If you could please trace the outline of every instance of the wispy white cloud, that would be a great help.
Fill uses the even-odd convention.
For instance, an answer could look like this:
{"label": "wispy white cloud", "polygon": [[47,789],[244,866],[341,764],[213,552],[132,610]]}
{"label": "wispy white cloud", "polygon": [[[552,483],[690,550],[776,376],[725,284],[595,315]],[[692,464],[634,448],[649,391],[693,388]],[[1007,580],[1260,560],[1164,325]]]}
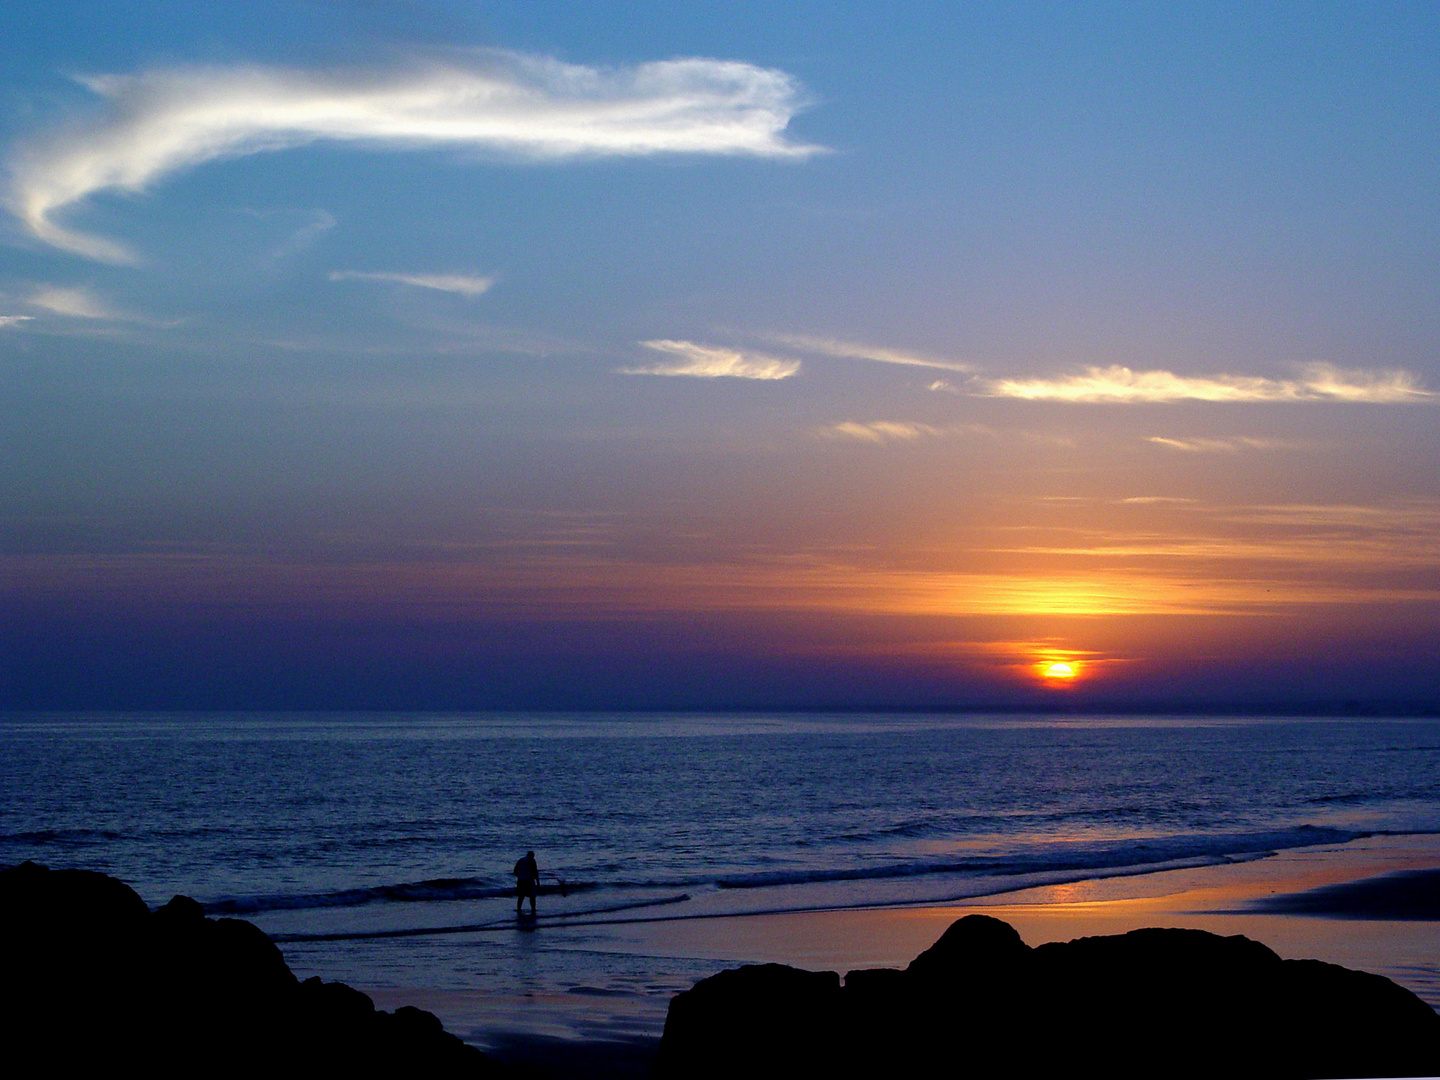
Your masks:
{"label": "wispy white cloud", "polygon": [[1151,436],[1146,439],[1148,442],[1174,450],[1191,453],[1237,453],[1245,449],[1263,450],[1284,449],[1292,445],[1281,440],[1251,437],[1213,438],[1200,437],[1178,438]]}
{"label": "wispy white cloud", "polygon": [[329,211],[321,208],[303,209],[288,207],[258,209],[249,207],[238,207],[235,212],[263,222],[272,220],[289,221],[300,221],[285,238],[274,245],[267,254],[267,261],[276,261],[291,257],[313,246],[319,238],[339,224],[339,220]]}
{"label": "wispy white cloud", "polygon": [[323,139],[396,148],[465,147],[526,159],[554,160],[579,157],[676,153],[803,157],[819,149],[786,140],[784,130],[805,99],[797,81],[784,72],[740,62],[690,58],[603,69],[496,50],[480,50],[391,70],[300,70],[258,66],[169,68],[84,78],[82,84],[107,100],[108,109],[97,121],[30,142],[12,156],[7,205],[35,237],[56,247],[94,259],[122,263],[136,260],[131,250],[112,240],[76,231],[56,221],[59,212],[100,191],[140,192],[178,171],[220,158],[291,148]]}
{"label": "wispy white cloud", "polygon": [[1075,444],[1072,438],[1049,433],[1010,428],[999,428],[973,423],[957,423],[938,425],[923,422],[886,420],[862,421],[847,420],[818,427],[813,431],[822,438],[879,445],[916,442],[923,439],[965,439],[995,442],[1036,444],[1073,449]]}
{"label": "wispy white cloud", "polygon": [[642,375],[685,376],[705,378],[730,377],[760,380],[777,380],[794,376],[801,366],[800,361],[780,358],[758,353],[701,345],[687,341],[658,339],[640,342],[645,347],[664,354],[671,358],[643,365],[619,369],[619,374]]}
{"label": "wispy white cloud", "polygon": [[1398,403],[1432,401],[1438,395],[1421,387],[1415,375],[1401,370],[1350,370],[1319,363],[1300,365],[1295,379],[1280,380],[1254,376],[1219,375],[1212,377],[1189,377],[1162,370],[1136,372],[1125,366],[1089,367],[1084,373],[1047,379],[1003,379],[982,381],[978,392],[986,396],[1085,403],[1159,403],[1189,400],[1220,402],[1347,402]]}
{"label": "wispy white cloud", "polygon": [[43,285],[36,287],[29,297],[29,303],[54,314],[76,318],[124,321],[134,321],[133,317],[84,288]]}
{"label": "wispy white cloud", "polygon": [[767,340],[798,350],[836,358],[851,359],[906,366],[933,368],[957,372],[970,372],[975,370],[973,365],[941,358],[930,357],[922,354],[833,339],[791,334],[767,335]]}
{"label": "wispy white cloud", "polygon": [[0,315],[0,328],[14,326],[26,321],[30,321],[33,317],[24,315]]}
{"label": "wispy white cloud", "polygon": [[1162,504],[1192,504],[1198,501],[1192,498],[1168,496],[1134,496],[1123,498],[1118,501],[1123,504],[1137,504],[1141,505]]}
{"label": "wispy white cloud", "polygon": [[856,440],[879,445],[898,441],[912,442],[923,437],[938,437],[945,433],[944,429],[927,424],[911,422],[881,421],[860,422],[846,421],[824,427],[819,431],[824,437]]}
{"label": "wispy white cloud", "polygon": [[310,212],[310,220],[296,229],[289,237],[271,252],[271,257],[275,259],[286,258],[310,247],[321,235],[338,225],[338,220],[334,215],[323,209],[318,209]]}
{"label": "wispy white cloud", "polygon": [[143,326],[169,328],[180,324],[175,320],[161,320],[123,308],[83,287],[42,284],[34,287],[25,299],[31,307],[66,318],[100,322],[137,324]]}
{"label": "wispy white cloud", "polygon": [[388,282],[468,296],[478,296],[489,290],[494,283],[495,278],[470,275],[384,272],[336,271],[328,274],[330,281],[357,280]]}

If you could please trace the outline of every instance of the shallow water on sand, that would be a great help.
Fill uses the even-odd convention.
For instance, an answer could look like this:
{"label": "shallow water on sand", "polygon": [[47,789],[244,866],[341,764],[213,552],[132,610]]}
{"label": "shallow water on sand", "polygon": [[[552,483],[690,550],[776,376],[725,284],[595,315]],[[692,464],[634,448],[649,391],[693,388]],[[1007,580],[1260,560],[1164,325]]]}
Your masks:
{"label": "shallow water on sand", "polygon": [[[613,948],[615,922],[889,905],[940,905],[1022,888],[1244,863],[1278,852],[1336,849],[1363,837],[1440,834],[1440,722],[1424,720],[834,716],[267,715],[15,716],[0,723],[0,863],[35,861],[107,871],[129,882],[153,905],[184,892],[219,914],[242,914],[276,936],[295,968],[366,987],[581,1002],[574,1015],[608,1015],[623,1030],[626,1000],[660,1001],[716,967],[709,957],[643,955]],[[537,851],[547,887],[536,924],[515,924],[509,869],[526,848]]]}

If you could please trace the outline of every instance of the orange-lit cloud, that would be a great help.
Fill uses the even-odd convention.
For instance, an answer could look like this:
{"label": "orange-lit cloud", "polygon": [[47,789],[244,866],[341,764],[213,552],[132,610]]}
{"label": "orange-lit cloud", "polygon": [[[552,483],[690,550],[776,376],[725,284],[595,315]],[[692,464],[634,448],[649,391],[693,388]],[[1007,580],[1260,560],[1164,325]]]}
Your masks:
{"label": "orange-lit cloud", "polygon": [[[1075,525],[1049,530],[1050,538],[1036,542],[1002,544],[990,549],[998,553],[1055,559],[1069,558],[1154,567],[1169,560],[1179,567],[1193,562],[1247,562],[1258,576],[1266,564],[1306,564],[1327,575],[1345,573],[1366,574],[1440,566],[1440,506],[1424,501],[1388,506],[1348,506],[1284,505],[1249,507],[1208,506],[1192,500],[1161,497],[1133,497],[1120,502],[1138,509],[1149,507],[1169,515],[1148,529],[1134,520],[1107,526]],[[1008,530],[1010,534],[1044,533],[1037,525]]]}
{"label": "orange-lit cloud", "polygon": [[627,612],[780,611],[929,616],[1012,615],[1062,616],[1262,613],[1315,604],[1378,604],[1440,600],[1440,588],[1244,574],[1199,576],[1178,571],[1099,567],[1064,573],[973,573],[894,569],[795,557],[754,563],[714,562],[670,564],[551,553],[544,558],[440,562],[372,561],[337,564],[203,555],[170,556],[10,557],[3,561],[10,594],[62,594],[75,588],[93,597],[144,596],[206,607],[288,609],[301,601],[313,615],[373,608],[408,612],[422,618],[454,618],[501,611],[543,617],[623,614]]}
{"label": "orange-lit cloud", "polygon": [[1435,400],[1436,394],[1421,387],[1416,375],[1400,370],[1350,370],[1318,363],[1301,365],[1296,379],[1280,380],[1256,376],[1224,375],[1209,377],[1181,376],[1166,370],[1136,371],[1124,366],[1088,367],[1083,373],[1044,379],[998,379],[982,381],[977,392],[986,396],[1082,403],[1164,403],[1188,400],[1215,402],[1328,402],[1410,403]]}
{"label": "orange-lit cloud", "polygon": [[[735,526],[752,541],[739,545],[721,529],[637,528],[622,515],[528,515],[476,523],[471,536],[417,538],[333,535],[290,551],[210,543],[98,554],[12,554],[0,557],[0,587],[6,596],[70,596],[122,608],[139,598],[189,609],[294,611],[339,618],[356,611],[385,611],[423,620],[461,620],[499,613],[537,619],[608,617],[631,613],[776,612],[949,619],[976,616],[1070,617],[1212,615],[1269,616],[1334,605],[1379,607],[1440,602],[1440,504],[1421,500],[1382,505],[1310,505],[1215,506],[1191,502],[1131,502],[1070,497],[1044,501],[1046,524],[1037,524],[1028,504],[995,502],[979,521],[919,536],[909,527],[899,537],[839,543],[783,530],[759,543],[748,525]],[[1053,659],[1092,660],[1064,647]],[[1029,641],[1024,663],[1043,656]]]}

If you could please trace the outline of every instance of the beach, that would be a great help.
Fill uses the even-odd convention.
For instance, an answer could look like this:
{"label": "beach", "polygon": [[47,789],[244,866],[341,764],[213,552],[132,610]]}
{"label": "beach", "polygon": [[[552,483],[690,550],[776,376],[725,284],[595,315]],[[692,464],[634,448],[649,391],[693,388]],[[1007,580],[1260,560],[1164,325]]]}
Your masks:
{"label": "beach", "polygon": [[[609,954],[716,971],[742,964],[777,963],[841,973],[861,968],[903,967],[934,942],[956,920],[970,914],[990,915],[1013,925],[1028,945],[1125,932],[1146,927],[1185,927],[1258,940],[1286,959],[1316,959],[1386,976],[1440,1008],[1440,891],[1431,889],[1429,909],[1406,919],[1374,918],[1351,907],[1304,914],[1264,910],[1269,902],[1345,883],[1367,882],[1371,897],[1385,896],[1392,875],[1425,870],[1440,872],[1440,837],[1373,837],[1343,845],[1282,853],[1242,863],[1082,881],[1002,893],[973,904],[885,907],[705,918],[640,918],[566,925],[564,920],[514,932],[518,946],[594,956]],[[413,1004],[437,1013],[449,1029],[502,1060],[541,1065],[563,1075],[641,1076],[659,1039],[668,998],[610,992],[577,985],[571,993],[510,994],[411,988],[367,989],[383,1008]]]}
{"label": "beach", "polygon": [[[865,1077],[887,1067],[928,1070],[947,1063],[984,1075],[1021,1066],[1038,1075],[1068,1067],[1149,1076],[1159,1061],[1176,1077],[1208,1077],[1243,1055],[1255,1074],[1305,1078],[1433,1075],[1440,1062],[1440,1019],[1432,1005],[1387,977],[1322,961],[1289,958],[1212,920],[1243,920],[1257,907],[1282,920],[1297,903],[1313,919],[1324,906],[1331,921],[1370,921],[1380,911],[1427,932],[1357,950],[1376,965],[1433,975],[1428,959],[1436,914],[1434,852],[1412,841],[1347,851],[1350,868],[1391,868],[1381,875],[1350,881],[1316,851],[1263,875],[1158,874],[1143,888],[1040,888],[990,898],[986,905],[785,912],[722,917],[518,918],[515,956],[584,951],[592,961],[604,950],[649,960],[766,952],[807,963],[887,958],[917,939],[924,948],[909,962],[838,971],[810,970],[771,961],[726,968],[669,999],[661,1038],[654,1033],[656,998],[576,984],[562,993],[410,992],[373,997],[353,986],[295,971],[268,937],[245,920],[208,918],[195,900],[179,896],[156,910],[113,876],[27,864],[0,871],[0,908],[15,939],[15,981],[38,991],[15,1001],[7,1026],[13,1040],[46,1054],[55,1065],[87,1071],[145,1061],[165,1075],[223,1057],[244,1072],[276,1059],[307,1071],[388,1072],[405,1069],[506,1079],[705,1080],[814,1074]],[[1305,952],[1328,945],[1313,926],[1301,932]],[[93,1032],[90,1040],[62,1047],[77,1024]],[[366,939],[398,943],[429,935],[393,933]],[[1275,892],[1273,885],[1323,882],[1297,893]],[[1066,938],[1077,927],[1116,932]],[[1175,1046],[1195,1041],[1190,1055],[1172,1059]],[[1021,937],[1017,921],[1033,929],[1034,943]],[[1156,914],[1158,925],[1128,926]]]}

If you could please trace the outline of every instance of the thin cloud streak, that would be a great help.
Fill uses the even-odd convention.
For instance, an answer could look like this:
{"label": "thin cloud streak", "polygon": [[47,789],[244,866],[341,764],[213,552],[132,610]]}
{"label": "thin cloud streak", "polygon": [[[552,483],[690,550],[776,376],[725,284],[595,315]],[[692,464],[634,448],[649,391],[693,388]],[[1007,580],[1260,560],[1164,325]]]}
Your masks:
{"label": "thin cloud streak", "polygon": [[7,205],[36,239],[81,256],[114,263],[135,263],[136,255],[119,242],[70,229],[56,220],[58,213],[102,191],[142,192],[169,175],[217,159],[291,148],[322,140],[395,148],[463,147],[528,160],[684,153],[801,159],[821,149],[788,141],[783,131],[805,101],[797,80],[783,72],[741,62],[694,58],[601,69],[497,50],[477,50],[460,57],[388,70],[302,70],[257,66],[164,68],[128,75],[100,75],[79,80],[109,103],[100,120],[27,143],[12,155]]}
{"label": "thin cloud streak", "polygon": [[825,437],[855,440],[879,445],[899,441],[912,442],[922,437],[937,437],[944,434],[943,430],[928,424],[912,422],[878,421],[864,422],[846,421],[822,428],[820,433]]}
{"label": "thin cloud streak", "polygon": [[1088,367],[1083,374],[1047,379],[1004,379],[983,381],[979,393],[984,396],[1083,403],[1165,403],[1186,400],[1217,402],[1323,402],[1410,403],[1434,400],[1436,393],[1421,388],[1415,375],[1401,370],[1346,370],[1327,364],[1301,364],[1298,379],[1278,380],[1255,376],[1188,377],[1161,370],[1136,372],[1124,366]]}
{"label": "thin cloud streak", "polygon": [[1357,572],[1407,570],[1433,566],[1440,556],[1440,545],[1431,540],[1384,536],[1351,538],[1303,537],[1272,539],[1225,538],[1179,539],[1160,537],[1117,537],[1087,545],[1072,546],[1040,544],[990,548],[991,553],[1127,561],[1136,559],[1241,561],[1255,565],[1267,563],[1298,563],[1318,568],[1339,566]]}
{"label": "thin cloud streak", "polygon": [[920,354],[839,340],[799,335],[777,334],[768,336],[767,340],[799,350],[836,358],[851,359],[897,365],[931,368],[963,373],[975,371],[974,365],[926,356]]}
{"label": "thin cloud streak", "polygon": [[618,374],[637,375],[684,376],[702,378],[730,377],[757,380],[778,380],[794,376],[801,366],[800,361],[778,358],[759,353],[749,353],[723,348],[701,345],[682,340],[657,339],[639,342],[645,347],[673,358],[646,365],[618,369]]}
{"label": "thin cloud streak", "polygon": [[494,283],[495,278],[470,275],[385,272],[335,271],[328,275],[330,281],[358,280],[396,283],[414,287],[451,293],[472,297],[481,295],[490,289]]}
{"label": "thin cloud streak", "polygon": [[310,221],[297,229],[282,243],[271,252],[271,259],[282,259],[296,254],[312,246],[318,238],[338,224],[338,218],[324,209],[312,212]]}
{"label": "thin cloud streak", "polygon": [[1231,512],[1229,520],[1252,524],[1268,524],[1336,530],[1377,530],[1409,531],[1427,537],[1440,536],[1440,502],[1418,500],[1409,504],[1390,506],[1291,504],[1259,506]]}
{"label": "thin cloud streak", "polygon": [[982,424],[966,423],[935,425],[923,422],[887,420],[863,421],[846,420],[821,426],[813,430],[818,436],[831,440],[856,442],[876,446],[901,443],[915,443],[922,439],[944,439],[959,438],[1015,441],[1027,443],[1039,443],[1070,448],[1075,444],[1070,438],[1016,429],[997,429]]}
{"label": "thin cloud streak", "polygon": [[1283,449],[1290,445],[1279,440],[1251,437],[1219,438],[1194,437],[1190,438],[1176,438],[1157,436],[1149,436],[1145,441],[1170,449],[1188,453],[1237,453],[1245,449],[1264,450]]}
{"label": "thin cloud streak", "polygon": [[986,549],[992,553],[1109,560],[1174,559],[1184,566],[1198,559],[1247,561],[1256,565],[1268,563],[1303,563],[1315,569],[1343,567],[1347,573],[1359,576],[1432,568],[1440,562],[1440,505],[1430,501],[1374,506],[1336,505],[1214,506],[1176,497],[1132,497],[1120,501],[1125,504],[1161,504],[1166,511],[1184,516],[1167,531],[1142,532],[1133,527],[1067,528],[1052,532],[1056,541],[996,545]]}
{"label": "thin cloud streak", "polygon": [[32,320],[34,316],[16,315],[0,315],[0,328],[18,325],[23,322]]}

